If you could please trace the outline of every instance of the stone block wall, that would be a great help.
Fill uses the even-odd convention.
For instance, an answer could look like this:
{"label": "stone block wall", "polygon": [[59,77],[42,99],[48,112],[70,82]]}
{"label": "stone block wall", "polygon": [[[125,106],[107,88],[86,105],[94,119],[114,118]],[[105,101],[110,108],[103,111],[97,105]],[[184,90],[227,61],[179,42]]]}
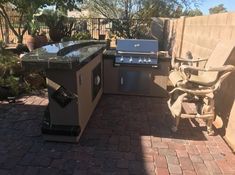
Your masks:
{"label": "stone block wall", "polygon": [[224,13],[220,14],[217,14],[205,16],[189,17],[182,17],[178,19],[171,20],[168,24],[168,31],[172,31],[168,33],[168,44],[173,42],[174,49],[172,48],[179,56],[183,57],[187,51],[191,51],[195,57],[199,57],[204,58],[209,57],[212,51],[220,40],[226,40],[235,39],[235,13]]}

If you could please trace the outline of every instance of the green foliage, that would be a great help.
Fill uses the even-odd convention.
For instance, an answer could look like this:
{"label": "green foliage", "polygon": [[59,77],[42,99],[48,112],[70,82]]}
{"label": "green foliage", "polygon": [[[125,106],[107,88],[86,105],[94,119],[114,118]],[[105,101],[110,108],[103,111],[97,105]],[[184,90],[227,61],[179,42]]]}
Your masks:
{"label": "green foliage", "polygon": [[3,41],[0,40],[0,55],[2,53],[3,49]]}
{"label": "green foliage", "polygon": [[195,16],[199,13],[193,14],[192,15],[192,11],[194,13],[198,11],[197,9],[195,10],[190,9],[194,6],[194,7],[198,7],[198,4],[200,4],[201,0],[177,0],[173,1],[169,0],[143,0],[143,7],[140,12],[143,17],[143,18],[160,17],[168,17],[177,18],[184,15],[185,16]]}
{"label": "green foliage", "polygon": [[[18,39],[18,43],[22,43],[23,39],[23,36],[30,26],[29,24],[32,20],[33,18],[33,14],[34,14],[41,8],[45,7],[49,5],[55,5],[57,9],[62,9],[65,11],[75,9],[79,9],[79,6],[82,1],[82,0],[31,0],[0,0],[0,14],[5,20],[9,26],[10,29],[13,33]],[[19,17],[19,22],[18,29],[14,29],[13,22],[10,18],[10,14],[6,7],[10,7],[18,13]]]}
{"label": "green foliage", "polygon": [[20,63],[17,56],[13,54],[10,52],[3,51],[0,55],[0,100],[5,99],[10,96],[16,96],[23,92],[28,92],[32,90],[33,89],[38,89],[42,87],[46,87],[44,85],[45,83],[44,76],[37,72],[34,73],[30,72],[25,72],[20,65]]}
{"label": "green foliage", "polygon": [[190,10],[185,10],[183,13],[184,16],[191,16],[189,17],[197,16],[201,16],[204,14],[198,9],[193,9],[195,10],[192,9]]}
{"label": "green foliage", "polygon": [[10,74],[13,74],[14,72],[12,68],[16,65],[18,64],[17,57],[13,54],[9,52],[3,51],[2,52],[0,55],[0,76],[3,77]]}
{"label": "green foliage", "polygon": [[75,40],[87,40],[91,39],[91,36],[88,30],[87,32],[83,31],[85,32],[77,32],[71,37]]}
{"label": "green foliage", "polygon": [[220,4],[217,6],[213,7],[209,9],[209,13],[212,14],[222,13],[227,12],[227,10],[224,6],[224,4]]}
{"label": "green foliage", "polygon": [[139,19],[119,20],[121,19],[110,19],[110,22],[112,22],[112,25],[111,32],[115,35],[119,37],[127,38],[131,38],[146,39],[150,37],[149,35],[149,31],[148,30],[149,26],[148,21],[146,21]]}
{"label": "green foliage", "polygon": [[[11,95],[18,95],[20,87],[19,86],[19,77],[17,76],[17,72],[16,72],[19,67],[18,61],[16,56],[11,53],[7,52],[4,52],[0,54],[0,86],[3,87],[9,87],[11,91]],[[0,95],[1,97],[1,93]]]}
{"label": "green foliage", "polygon": [[99,14],[108,18],[126,18],[127,20],[127,17],[132,18],[141,18],[162,17],[178,17],[183,14],[182,13],[183,9],[189,9],[194,6],[195,7],[199,6],[197,5],[203,0],[173,0],[175,1],[169,0],[86,0],[85,3],[88,4],[84,7],[90,9],[90,11],[95,12]]}
{"label": "green foliage", "polygon": [[5,78],[0,78],[0,86],[5,87],[9,87],[11,91],[11,95],[13,96],[17,96],[18,95],[20,90],[19,83],[19,78],[12,75],[9,76],[4,79]]}
{"label": "green foliage", "polygon": [[148,37],[148,25],[149,27],[151,17],[179,17],[183,15],[183,9],[188,9],[193,5],[197,6],[197,4],[202,0],[173,0],[175,1],[169,0],[85,0],[86,5],[85,8],[88,8],[90,12],[95,12],[99,15],[108,18],[112,25],[112,31],[118,36],[128,38],[144,38]]}
{"label": "green foliage", "polygon": [[38,22],[34,19],[32,21],[28,23],[28,33],[33,36],[37,35],[39,33],[40,27]]}
{"label": "green foliage", "polygon": [[48,26],[50,31],[49,32],[50,37],[53,41],[53,35],[57,34],[56,35],[56,39],[58,37],[59,39],[57,40],[59,40],[64,37],[70,37],[74,28],[75,19],[67,17],[64,13],[58,10],[54,11],[56,10],[45,9],[40,13],[35,15],[35,17],[39,22],[43,23],[47,26]]}
{"label": "green foliage", "polygon": [[64,23],[65,23],[67,19],[66,15],[62,12],[58,10],[44,9],[43,11],[38,13],[39,14],[35,14],[35,18],[40,22],[45,24],[45,25],[49,27],[49,29],[54,28],[56,28],[60,26],[60,25],[64,25]]}

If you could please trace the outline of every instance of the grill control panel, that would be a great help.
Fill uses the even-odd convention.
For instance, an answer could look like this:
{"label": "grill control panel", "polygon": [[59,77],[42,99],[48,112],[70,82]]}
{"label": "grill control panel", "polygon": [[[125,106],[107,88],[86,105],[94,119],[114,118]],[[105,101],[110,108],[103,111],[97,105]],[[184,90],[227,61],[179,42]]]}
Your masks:
{"label": "grill control panel", "polygon": [[117,66],[123,65],[132,66],[138,65],[139,66],[143,65],[144,66],[153,67],[157,67],[157,65],[158,61],[156,57],[146,56],[116,56],[115,59],[114,65]]}

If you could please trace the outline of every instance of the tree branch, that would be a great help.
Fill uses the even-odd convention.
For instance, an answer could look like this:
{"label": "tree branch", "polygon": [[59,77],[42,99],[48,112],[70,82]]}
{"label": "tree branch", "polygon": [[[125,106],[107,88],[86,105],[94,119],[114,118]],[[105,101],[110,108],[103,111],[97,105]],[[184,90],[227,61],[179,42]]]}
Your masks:
{"label": "tree branch", "polygon": [[21,29],[23,17],[23,13],[21,13],[19,18],[19,22],[18,33],[20,34],[21,33]]}
{"label": "tree branch", "polygon": [[8,15],[5,10],[4,6],[1,4],[0,7],[1,11],[2,9],[1,14],[4,18],[8,24],[10,29],[11,29],[14,34],[14,35],[18,37],[19,35],[14,28],[10,20]]}

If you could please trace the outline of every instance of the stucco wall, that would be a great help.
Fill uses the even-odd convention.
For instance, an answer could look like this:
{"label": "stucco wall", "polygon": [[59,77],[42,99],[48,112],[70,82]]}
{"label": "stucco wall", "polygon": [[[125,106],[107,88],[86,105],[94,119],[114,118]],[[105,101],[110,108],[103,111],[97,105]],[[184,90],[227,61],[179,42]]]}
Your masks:
{"label": "stucco wall", "polygon": [[226,40],[235,39],[235,13],[224,13],[220,14],[217,14],[205,16],[191,17],[183,17],[176,19],[171,20],[168,24],[168,44],[174,42],[174,51],[179,54],[178,56],[184,57],[185,53],[190,50],[194,55],[196,57],[208,57],[217,44],[221,40]]}

